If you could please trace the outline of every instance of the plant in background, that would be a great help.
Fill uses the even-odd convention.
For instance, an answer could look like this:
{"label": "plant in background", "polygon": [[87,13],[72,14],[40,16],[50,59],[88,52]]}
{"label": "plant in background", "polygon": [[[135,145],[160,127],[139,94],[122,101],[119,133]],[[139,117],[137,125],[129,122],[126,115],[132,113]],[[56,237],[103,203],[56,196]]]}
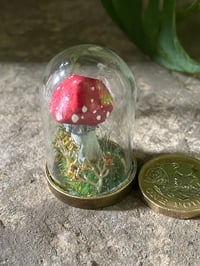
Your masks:
{"label": "plant in background", "polygon": [[163,66],[169,69],[193,74],[200,73],[200,64],[191,58],[183,48],[177,36],[176,29],[176,18],[184,19],[194,12],[200,12],[200,0],[192,0],[189,4],[178,9],[177,5],[178,1],[176,0],[149,0],[145,1],[139,0],[101,0],[104,7],[112,18],[126,34],[129,38],[132,41],[145,53],[158,63]]}

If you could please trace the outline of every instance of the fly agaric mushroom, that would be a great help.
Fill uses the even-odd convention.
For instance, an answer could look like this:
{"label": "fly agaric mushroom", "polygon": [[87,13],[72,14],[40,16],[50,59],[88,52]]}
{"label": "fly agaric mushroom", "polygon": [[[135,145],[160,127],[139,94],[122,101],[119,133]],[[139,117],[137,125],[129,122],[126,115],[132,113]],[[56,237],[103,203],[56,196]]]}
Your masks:
{"label": "fly agaric mushroom", "polygon": [[79,162],[84,162],[85,159],[91,160],[100,157],[102,154],[95,132],[96,126],[106,120],[110,114],[113,108],[113,98],[104,84],[101,80],[78,75],[71,75],[56,87],[52,95],[49,107],[52,117],[59,123],[63,123],[65,127],[66,131],[70,132],[73,139],[80,147],[78,158]]}

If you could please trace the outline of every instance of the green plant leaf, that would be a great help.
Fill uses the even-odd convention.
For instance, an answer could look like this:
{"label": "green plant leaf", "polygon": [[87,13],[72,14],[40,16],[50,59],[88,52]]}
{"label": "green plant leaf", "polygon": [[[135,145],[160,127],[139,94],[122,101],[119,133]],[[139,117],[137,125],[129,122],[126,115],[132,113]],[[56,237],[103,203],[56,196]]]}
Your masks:
{"label": "green plant leaf", "polygon": [[179,8],[181,9],[177,11],[177,16],[178,20],[184,19],[192,14],[200,11],[200,0],[194,0],[191,4],[187,5],[182,8]]}
{"label": "green plant leaf", "polygon": [[[144,26],[145,32],[148,37],[149,41],[151,42],[151,46],[156,47],[156,43],[158,38],[159,28],[160,18],[159,7],[160,1],[158,0],[153,0],[149,1],[144,12],[144,17],[143,15],[144,22]],[[155,48],[154,51],[155,53]]]}
{"label": "green plant leaf", "polygon": [[[177,0],[163,0],[163,4],[158,0],[149,0],[145,5],[143,0],[101,0],[104,7],[112,18],[132,41],[145,53],[149,55],[154,60],[166,68],[187,73],[200,73],[200,64],[191,58],[183,48],[177,36],[176,29],[176,24]],[[199,11],[200,4],[200,0],[197,0],[188,7],[183,8],[181,14],[187,14]]]}
{"label": "green plant leaf", "polygon": [[182,72],[193,73],[200,73],[200,64],[191,59],[181,45],[177,37],[176,32],[176,23],[175,19],[176,15],[176,1],[172,0],[164,0],[163,9],[163,16],[161,25],[161,29],[159,34],[158,45],[158,53],[154,57],[155,61],[156,61],[162,65],[173,70],[177,70]]}

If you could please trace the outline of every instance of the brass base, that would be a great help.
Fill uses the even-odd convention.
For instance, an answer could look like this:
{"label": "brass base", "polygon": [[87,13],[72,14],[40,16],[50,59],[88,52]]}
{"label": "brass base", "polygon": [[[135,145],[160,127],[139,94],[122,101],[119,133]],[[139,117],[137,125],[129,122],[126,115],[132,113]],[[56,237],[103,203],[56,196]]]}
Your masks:
{"label": "brass base", "polygon": [[135,177],[137,168],[136,160],[134,158],[133,165],[133,170],[128,182],[122,187],[115,191],[114,192],[103,195],[92,197],[84,197],[74,196],[67,193],[58,186],[53,180],[49,172],[47,165],[46,166],[46,177],[48,184],[49,187],[52,192],[57,198],[65,203],[74,207],[86,209],[97,209],[109,206],[114,204],[119,201],[130,191],[132,183]]}

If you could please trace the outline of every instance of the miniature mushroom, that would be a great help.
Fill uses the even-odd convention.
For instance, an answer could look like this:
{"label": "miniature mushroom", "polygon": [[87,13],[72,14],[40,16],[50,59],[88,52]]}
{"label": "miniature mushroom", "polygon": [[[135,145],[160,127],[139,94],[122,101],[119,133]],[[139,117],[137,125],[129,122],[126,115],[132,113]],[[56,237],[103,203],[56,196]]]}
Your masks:
{"label": "miniature mushroom", "polygon": [[50,108],[50,112],[54,119],[59,123],[63,123],[67,131],[71,133],[73,140],[80,146],[78,158],[79,162],[84,162],[85,159],[92,160],[101,157],[102,152],[95,133],[95,129],[97,125],[105,121],[109,116],[112,111],[114,103],[113,104],[113,99],[109,91],[101,80],[73,74],[70,76],[57,86],[53,92],[49,107]]}

